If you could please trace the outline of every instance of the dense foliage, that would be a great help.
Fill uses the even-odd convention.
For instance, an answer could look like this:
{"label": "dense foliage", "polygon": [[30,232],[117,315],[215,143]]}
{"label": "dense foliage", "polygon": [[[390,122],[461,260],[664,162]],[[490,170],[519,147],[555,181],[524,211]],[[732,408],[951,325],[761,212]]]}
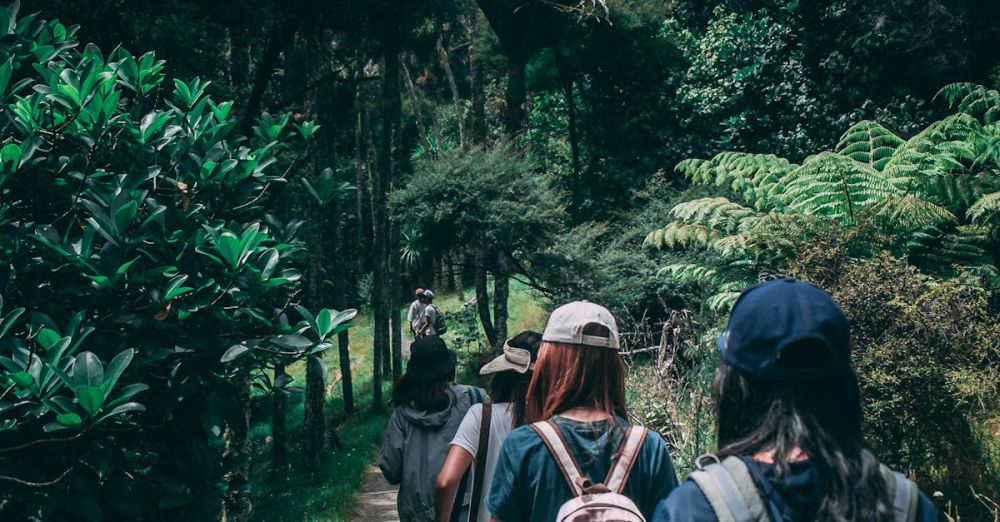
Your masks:
{"label": "dense foliage", "polygon": [[4,313],[0,328],[0,479],[4,484],[0,500],[5,519],[155,519],[220,511],[220,497],[237,504],[246,485],[244,444],[251,384],[265,393],[281,392],[292,380],[283,374],[272,380],[261,370],[318,353],[327,348],[326,338],[347,326],[353,312],[293,310],[299,289],[303,243],[296,235],[302,221],[285,221],[268,212],[275,195],[298,170],[298,158],[289,149],[304,155],[316,126],[306,121],[292,126],[288,116],[263,115],[248,140],[236,134],[232,102],[217,103],[204,94],[208,83],[197,79],[164,85],[164,63],[150,53],[136,57],[119,47],[108,54],[76,40],[76,28],[30,15],[19,17],[17,3],[0,13],[0,100],[0,253],[0,289]]}
{"label": "dense foliage", "polygon": [[871,256],[885,249],[906,257],[913,263],[937,273],[949,273],[961,265],[981,275],[988,286],[995,288],[1000,280],[1000,179],[997,175],[1000,128],[995,123],[996,92],[979,86],[961,84],[946,87],[941,94],[962,111],[932,124],[906,141],[875,122],[863,121],[846,130],[834,151],[821,152],[795,164],[774,155],[724,152],[709,160],[685,160],[676,168],[695,184],[718,187],[715,195],[683,201],[670,211],[674,221],[647,236],[647,244],[659,247],[699,248],[707,254],[704,262],[667,265],[663,270],[676,278],[709,281],[721,291],[710,298],[711,308],[724,309],[762,269],[782,271],[801,251],[804,239],[816,240],[836,236],[852,256]]}

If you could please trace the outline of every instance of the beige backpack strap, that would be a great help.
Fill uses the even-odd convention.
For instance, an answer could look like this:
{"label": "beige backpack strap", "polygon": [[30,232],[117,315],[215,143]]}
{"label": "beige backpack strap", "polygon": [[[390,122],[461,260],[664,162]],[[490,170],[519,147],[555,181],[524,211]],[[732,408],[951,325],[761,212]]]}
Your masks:
{"label": "beige backpack strap", "polygon": [[647,435],[647,428],[638,426],[630,426],[626,431],[620,447],[607,477],[604,483],[610,491],[621,494],[627,482]]}
{"label": "beige backpack strap", "polygon": [[884,465],[880,464],[880,470],[887,487],[894,513],[893,518],[894,522],[914,522],[917,516],[919,497],[919,490],[915,483],[902,474],[894,471]]}
{"label": "beige backpack strap", "polygon": [[[758,490],[744,462],[737,457],[729,457],[721,461],[713,455],[704,455],[695,460],[699,469],[689,475],[705,496],[720,522],[746,522],[769,521],[770,517]],[[705,458],[714,459],[714,463],[703,465]]]}
{"label": "beige backpack strap", "polygon": [[581,472],[575,460],[566,447],[558,428],[552,420],[532,423],[531,427],[540,437],[557,463],[574,496],[582,496],[584,484],[588,482]]}

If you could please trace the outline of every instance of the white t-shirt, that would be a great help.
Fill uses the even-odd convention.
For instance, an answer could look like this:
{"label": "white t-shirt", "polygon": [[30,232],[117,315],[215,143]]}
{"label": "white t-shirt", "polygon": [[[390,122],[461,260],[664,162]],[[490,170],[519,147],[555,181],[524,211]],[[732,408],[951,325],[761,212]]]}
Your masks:
{"label": "white t-shirt", "polygon": [[436,307],[432,304],[426,304],[422,314],[423,320],[428,326],[423,334],[429,336],[434,335],[438,335],[434,327],[438,314]]}
{"label": "white t-shirt", "polygon": [[407,319],[414,331],[418,331],[422,321],[426,305],[418,300],[414,300],[409,307],[407,315]]}
{"label": "white t-shirt", "polygon": [[[491,515],[485,505],[485,501],[489,493],[500,450],[503,442],[512,431],[513,413],[513,403],[494,403],[492,407],[489,446],[487,451],[483,485],[483,498],[479,500],[481,504],[477,522],[490,522]],[[475,461],[479,446],[479,436],[482,423],[482,404],[475,404],[468,410],[451,444],[461,447],[470,453]],[[469,490],[473,489],[470,482]]]}

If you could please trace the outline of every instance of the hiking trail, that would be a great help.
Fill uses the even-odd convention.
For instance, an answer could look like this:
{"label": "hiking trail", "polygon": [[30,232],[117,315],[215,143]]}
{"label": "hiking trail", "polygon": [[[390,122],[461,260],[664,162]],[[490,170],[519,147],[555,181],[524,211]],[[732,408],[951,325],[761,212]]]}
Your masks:
{"label": "hiking trail", "polygon": [[372,466],[365,474],[361,492],[357,497],[357,502],[354,513],[353,520],[357,522],[368,522],[372,521],[391,522],[399,520],[396,508],[396,500],[399,486],[393,486],[386,481],[381,472],[376,466]]}

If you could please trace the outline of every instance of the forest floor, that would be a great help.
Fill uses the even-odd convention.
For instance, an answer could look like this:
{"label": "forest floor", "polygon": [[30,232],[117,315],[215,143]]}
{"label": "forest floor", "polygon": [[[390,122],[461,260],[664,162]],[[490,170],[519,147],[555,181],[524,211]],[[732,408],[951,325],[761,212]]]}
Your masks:
{"label": "forest floor", "polygon": [[[253,519],[261,521],[290,521],[328,522],[352,520],[355,513],[361,514],[360,520],[394,520],[395,510],[395,496],[376,468],[375,463],[390,409],[377,413],[372,411],[372,382],[373,324],[367,312],[358,316],[350,330],[352,371],[357,413],[344,416],[341,380],[335,350],[328,355],[327,414],[337,420],[333,425],[341,445],[339,449],[332,448],[315,473],[309,473],[302,469],[301,448],[301,428],[304,411],[302,393],[289,395],[287,408],[289,468],[280,472],[273,469],[270,454],[271,446],[270,401],[262,400],[256,409],[251,433],[252,457],[251,469]],[[508,329],[511,335],[526,329],[542,331],[548,312],[547,302],[533,290],[516,281],[511,282]],[[449,320],[449,330],[444,337],[450,345],[465,352],[459,361],[474,359],[474,346],[457,346],[462,326],[455,323],[456,313],[473,295],[467,291],[465,300],[457,295],[440,295],[436,302]],[[286,369],[296,384],[304,382],[305,364],[297,364]],[[460,371],[458,379],[472,384],[470,373]],[[386,382],[382,394],[388,400],[392,383]],[[409,332],[403,332],[404,348],[408,348]]]}

